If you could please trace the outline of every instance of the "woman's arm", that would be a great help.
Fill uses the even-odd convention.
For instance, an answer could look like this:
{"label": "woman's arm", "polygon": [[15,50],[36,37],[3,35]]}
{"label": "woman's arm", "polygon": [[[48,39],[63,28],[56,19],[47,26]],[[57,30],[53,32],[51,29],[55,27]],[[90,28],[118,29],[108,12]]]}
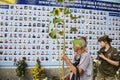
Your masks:
{"label": "woman's arm", "polygon": [[69,78],[70,77],[70,73],[69,73],[65,75],[64,78],[65,80]]}
{"label": "woman's arm", "polygon": [[105,60],[109,63],[115,66],[119,66],[119,61],[115,61],[110,59],[106,57],[102,54],[99,54],[99,58],[100,57]]}
{"label": "woman's arm", "polygon": [[[62,58],[67,64],[73,73],[74,74],[76,75],[76,68],[71,62],[65,54],[64,55],[63,53]],[[80,74],[84,73],[83,72],[82,68],[79,67],[78,69]]]}

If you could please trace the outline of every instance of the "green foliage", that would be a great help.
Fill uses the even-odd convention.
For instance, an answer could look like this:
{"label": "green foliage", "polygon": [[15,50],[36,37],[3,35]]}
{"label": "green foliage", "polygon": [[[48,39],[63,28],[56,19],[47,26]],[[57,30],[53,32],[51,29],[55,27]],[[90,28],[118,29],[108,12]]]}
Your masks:
{"label": "green foliage", "polygon": [[[69,17],[73,20],[80,18],[80,16],[78,16],[78,17],[70,15],[72,13],[72,11],[67,7],[63,7],[62,9],[57,7],[54,9],[52,9],[54,10],[50,12],[50,15],[53,16],[53,20],[51,22],[55,25],[52,27],[54,27],[49,34],[49,36],[53,39],[58,39],[58,34],[62,36],[63,38],[63,46],[61,46],[63,50],[63,53],[67,52],[66,51],[65,47],[66,47],[65,43],[66,44],[65,38],[65,34],[66,30],[65,31],[66,25],[65,23],[66,15],[69,15],[71,16]],[[63,79],[64,75],[64,62],[63,60],[62,69],[62,73],[61,71],[60,76],[61,80],[65,80]],[[60,26],[64,29],[61,31],[57,29],[55,28],[57,28],[56,25],[62,25]],[[71,28],[71,32],[72,31],[76,32],[78,30],[75,28]],[[63,3],[65,0],[57,0],[57,2]],[[66,0],[69,1],[75,1],[73,0]],[[59,50],[58,53],[59,55]],[[60,63],[60,58],[59,61]]]}
{"label": "green foliage", "polygon": [[[62,25],[62,27],[65,26],[65,20],[64,22],[65,16],[66,15],[70,14],[70,18],[73,20],[75,20],[81,17],[82,16],[75,17],[77,16],[72,16],[72,14],[70,13],[72,13],[69,8],[65,7],[64,7],[61,9],[57,7],[54,9],[52,9],[54,10],[50,12],[51,16],[54,16],[52,21],[50,23],[52,22],[54,24],[54,30],[53,28],[49,34],[49,36],[53,39],[57,39],[57,34],[61,35],[62,37],[64,34],[64,32],[62,31],[60,31],[56,29],[55,30],[56,26],[57,25]],[[72,32],[76,32],[79,31],[75,28],[71,28],[70,32],[71,31]],[[70,0],[72,1],[74,0]],[[61,15],[60,16],[60,14],[61,14]],[[49,23],[49,25],[50,25],[50,24]]]}
{"label": "green foliage", "polygon": [[18,62],[16,71],[16,75],[19,77],[21,77],[25,76],[25,73],[27,65],[25,61],[26,60],[21,60],[19,61]]}
{"label": "green foliage", "polygon": [[54,25],[55,24],[58,23],[62,24],[63,22],[63,20],[59,18],[55,17],[53,20]]}
{"label": "green foliage", "polygon": [[78,30],[77,31],[76,27],[71,27],[70,31],[73,32],[77,32]]}
{"label": "green foliage", "polygon": [[71,20],[75,20],[79,18],[81,18],[81,16],[75,17],[77,16],[72,16],[72,13],[70,16]]}
{"label": "green foliage", "polygon": [[100,61],[95,58],[93,60],[93,80],[95,80],[96,76],[97,76],[98,68],[100,64]]}
{"label": "green foliage", "polygon": [[62,36],[64,35],[63,31],[59,31],[59,33],[58,34]]}
{"label": "green foliage", "polygon": [[58,37],[57,36],[58,34],[62,36],[63,36],[63,31],[60,31],[54,28],[53,28],[49,34],[49,36],[53,39],[57,39]]}
{"label": "green foliage", "polygon": [[76,1],[74,0],[68,0],[71,1]]}
{"label": "green foliage", "polygon": [[32,78],[34,78],[31,80],[43,80],[45,77],[45,72],[44,67],[41,66],[39,59],[37,59],[37,64],[34,66],[30,68],[30,73],[32,74]]}
{"label": "green foliage", "polygon": [[62,9],[62,12],[65,14],[63,15],[70,14],[72,13],[69,8],[65,7]]}
{"label": "green foliage", "polygon": [[53,28],[49,34],[49,36],[53,39],[57,39],[57,35],[58,31],[57,29]]}
{"label": "green foliage", "polygon": [[63,0],[57,0],[57,2],[63,3],[65,1]]}

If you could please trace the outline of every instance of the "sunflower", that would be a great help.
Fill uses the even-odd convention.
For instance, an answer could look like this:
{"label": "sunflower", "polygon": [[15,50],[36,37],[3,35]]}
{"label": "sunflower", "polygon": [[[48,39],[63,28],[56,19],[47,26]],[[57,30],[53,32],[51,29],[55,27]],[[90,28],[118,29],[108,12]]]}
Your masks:
{"label": "sunflower", "polygon": [[55,10],[54,11],[56,16],[59,16],[60,14],[60,8],[55,8]]}

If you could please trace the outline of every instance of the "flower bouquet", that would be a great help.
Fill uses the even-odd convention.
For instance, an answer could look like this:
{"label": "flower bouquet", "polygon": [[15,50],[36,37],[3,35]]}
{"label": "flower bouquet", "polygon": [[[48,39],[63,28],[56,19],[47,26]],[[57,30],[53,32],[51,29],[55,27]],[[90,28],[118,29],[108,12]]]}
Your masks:
{"label": "flower bouquet", "polygon": [[16,74],[19,78],[19,80],[22,79],[20,78],[25,76],[25,74],[27,65],[25,61],[25,59],[22,59],[21,61],[20,59],[16,65],[17,66],[16,70]]}
{"label": "flower bouquet", "polygon": [[41,80],[45,78],[44,69],[45,68],[41,66],[38,60],[37,63],[34,67],[33,66],[30,70],[30,72],[32,75],[33,80]]}

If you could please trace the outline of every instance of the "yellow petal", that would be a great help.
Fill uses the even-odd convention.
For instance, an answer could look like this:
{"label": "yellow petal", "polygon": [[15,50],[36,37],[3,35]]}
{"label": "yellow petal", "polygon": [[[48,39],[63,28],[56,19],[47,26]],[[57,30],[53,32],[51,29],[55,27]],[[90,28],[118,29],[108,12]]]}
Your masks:
{"label": "yellow petal", "polygon": [[60,16],[60,8],[55,8],[55,14],[56,16]]}
{"label": "yellow petal", "polygon": [[41,71],[44,71],[44,67],[41,67]]}

